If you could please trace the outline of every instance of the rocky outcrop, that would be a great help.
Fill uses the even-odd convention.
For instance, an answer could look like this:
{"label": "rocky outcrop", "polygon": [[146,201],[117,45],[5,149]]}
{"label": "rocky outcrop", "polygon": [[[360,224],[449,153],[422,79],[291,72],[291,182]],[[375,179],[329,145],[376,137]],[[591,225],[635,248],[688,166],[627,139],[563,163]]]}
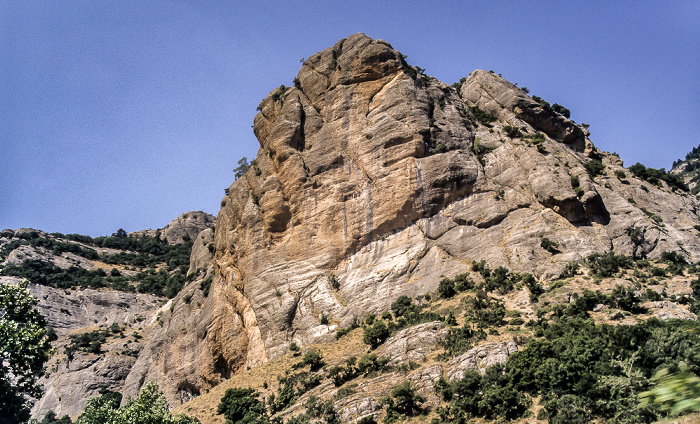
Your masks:
{"label": "rocky outcrop", "polygon": [[188,272],[189,275],[198,271],[197,270],[205,269],[212,264],[214,248],[213,240],[214,238],[214,232],[210,227],[200,232],[200,233],[194,240],[194,241],[190,258],[190,266]]}
{"label": "rocky outcrop", "polygon": [[47,326],[53,328],[60,337],[74,330],[108,324],[126,325],[137,320],[142,320],[162,306],[163,299],[149,294],[129,293],[114,291],[101,291],[92,289],[72,290],[63,290],[35,284],[29,284],[29,291],[39,299],[38,309],[47,321]]}
{"label": "rocky outcrop", "polygon": [[396,365],[413,361],[421,361],[429,355],[440,340],[446,335],[447,331],[442,322],[436,321],[413,326],[403,330],[386,340],[381,355],[390,359],[389,365]]}
{"label": "rocky outcrop", "polygon": [[[167,384],[189,384],[201,391],[226,378],[239,367],[256,365],[285,353],[293,340],[301,346],[333,338],[328,326],[320,322],[324,314],[332,325],[347,326],[354,318],[383,311],[400,295],[414,296],[436,290],[440,278],[465,271],[473,259],[542,277],[559,275],[567,262],[577,261],[594,252],[614,251],[636,257],[657,257],[665,250],[679,250],[696,260],[700,252],[697,233],[699,202],[693,197],[675,194],[665,185],[652,186],[628,174],[617,157],[595,150],[584,128],[535,101],[517,87],[491,72],[474,71],[458,90],[416,71],[387,43],[357,33],[304,61],[294,87],[274,89],[259,105],[253,128],[261,147],[252,168],[230,186],[217,218],[211,292],[199,311],[178,312],[178,302],[159,343],[165,344],[174,337],[181,356],[160,355],[144,360],[143,375],[164,375],[163,369],[179,375],[182,368],[170,361],[188,354],[188,372]],[[540,247],[543,237],[559,244],[555,254]],[[587,172],[593,159],[602,161],[602,173]],[[175,388],[170,388],[169,400],[179,402]]]}
{"label": "rocky outcrop", "polygon": [[201,231],[214,226],[216,218],[208,213],[198,211],[188,212],[182,214],[168,224],[164,228],[157,230],[144,230],[127,233],[132,237],[141,237],[145,236],[154,237],[158,237],[170,244],[181,244],[188,240],[195,240]]}
{"label": "rocky outcrop", "polygon": [[448,381],[458,380],[464,377],[464,372],[469,369],[477,371],[483,375],[488,367],[497,364],[504,364],[510,355],[518,351],[518,348],[515,342],[488,343],[482,344],[453,359],[448,363],[447,374]]}

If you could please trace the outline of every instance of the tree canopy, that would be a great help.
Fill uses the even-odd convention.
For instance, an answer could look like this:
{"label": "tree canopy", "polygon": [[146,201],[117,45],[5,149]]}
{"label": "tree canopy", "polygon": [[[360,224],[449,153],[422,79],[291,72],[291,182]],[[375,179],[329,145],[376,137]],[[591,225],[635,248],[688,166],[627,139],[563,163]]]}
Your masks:
{"label": "tree canopy", "polygon": [[40,389],[36,382],[42,373],[44,364],[48,360],[50,348],[44,319],[35,308],[39,300],[27,290],[28,282],[25,280],[16,285],[0,283],[0,424],[6,424],[23,422],[29,419],[29,409],[28,398],[40,396]]}

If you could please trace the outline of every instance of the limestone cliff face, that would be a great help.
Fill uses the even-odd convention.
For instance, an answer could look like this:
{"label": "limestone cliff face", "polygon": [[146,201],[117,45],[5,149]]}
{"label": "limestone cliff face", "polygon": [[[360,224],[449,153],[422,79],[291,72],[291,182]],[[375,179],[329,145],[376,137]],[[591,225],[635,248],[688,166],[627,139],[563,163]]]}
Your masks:
{"label": "limestone cliff face", "polygon": [[[261,146],[252,168],[231,186],[216,221],[214,263],[206,275],[212,277],[211,289],[198,310],[177,306],[188,293],[198,293],[200,282],[195,281],[174,300],[174,309],[162,339],[152,341],[151,365],[142,367],[140,377],[130,375],[126,384],[159,375],[173,387],[165,391],[173,402],[186,397],[174,388],[181,384],[191,390],[205,390],[243,366],[254,366],[286,352],[292,340],[300,345],[332,339],[335,328],[367,313],[385,310],[401,294],[413,296],[435,290],[440,279],[466,270],[474,259],[542,276],[559,275],[567,262],[578,260],[594,252],[615,251],[637,257],[655,257],[665,250],[679,250],[696,260],[700,252],[696,226],[698,202],[694,197],[672,193],[665,185],[657,187],[631,177],[617,157],[596,150],[583,127],[531,99],[526,93],[493,73],[475,70],[458,89],[416,72],[389,43],[356,34],[305,60],[294,88],[276,89],[260,103],[253,127]],[[601,175],[591,177],[584,166],[595,158],[606,167]],[[540,247],[544,237],[559,244],[554,254]],[[169,348],[154,348],[174,338]],[[321,324],[320,315],[329,316],[329,324]]]}
{"label": "limestone cliff face", "polygon": [[153,237],[158,237],[170,244],[182,244],[188,238],[192,241],[202,231],[212,227],[215,223],[215,217],[204,212],[197,211],[183,213],[163,228],[158,230],[142,230],[128,233],[129,236],[136,237],[148,236]]}

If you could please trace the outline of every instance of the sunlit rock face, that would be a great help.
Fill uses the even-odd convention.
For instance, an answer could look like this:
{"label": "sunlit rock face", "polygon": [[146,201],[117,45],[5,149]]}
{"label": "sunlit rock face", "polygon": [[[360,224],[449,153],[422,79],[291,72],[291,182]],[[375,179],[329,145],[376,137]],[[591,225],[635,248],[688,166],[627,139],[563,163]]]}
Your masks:
{"label": "sunlit rock face", "polygon": [[[619,178],[613,171],[624,170],[618,157],[599,151],[590,143],[588,130],[535,101],[515,85],[490,72],[474,71],[456,88],[415,71],[387,42],[356,34],[305,60],[293,87],[274,89],[259,105],[253,128],[261,147],[251,168],[230,186],[217,218],[211,267],[177,297],[159,336],[147,345],[127,381],[128,394],[134,394],[143,382],[152,379],[163,381],[170,402],[179,402],[223,380],[241,366],[254,366],[285,353],[293,341],[300,346],[332,339],[335,329],[369,313],[384,311],[400,295],[414,296],[435,290],[440,279],[465,271],[474,260],[544,276],[558,276],[565,264],[596,252],[614,251],[637,257],[658,257],[662,251],[679,249],[697,259],[700,247],[696,232],[698,203],[694,197],[672,193],[665,185],[657,187],[631,177]],[[595,158],[606,167],[601,175],[590,176],[584,165]],[[212,280],[208,296],[203,297],[199,288],[208,276]],[[542,248],[543,237],[558,244],[555,252]],[[186,295],[192,295],[187,308],[180,305]]]}

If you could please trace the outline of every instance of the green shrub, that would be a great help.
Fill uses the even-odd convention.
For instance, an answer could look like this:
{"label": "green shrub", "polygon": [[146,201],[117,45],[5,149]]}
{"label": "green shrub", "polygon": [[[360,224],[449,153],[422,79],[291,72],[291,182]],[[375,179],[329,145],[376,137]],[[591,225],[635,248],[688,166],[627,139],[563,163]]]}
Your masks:
{"label": "green shrub", "polygon": [[498,119],[495,115],[482,111],[478,106],[474,105],[469,107],[472,114],[479,122],[488,127],[492,127],[492,123]]}
{"label": "green shrub", "polygon": [[415,390],[411,387],[410,382],[406,381],[393,389],[390,396],[381,400],[381,403],[384,407],[386,411],[385,423],[390,423],[396,421],[402,416],[413,416],[419,414],[422,410],[421,405],[425,400],[423,397],[415,393]]}
{"label": "green shrub", "polygon": [[660,186],[660,182],[663,181],[667,183],[672,190],[678,190],[686,192],[689,191],[688,187],[680,177],[674,174],[669,174],[662,168],[660,169],[648,168],[640,163],[636,163],[629,168],[629,171],[636,177],[646,181],[654,185]]}
{"label": "green shrub", "polygon": [[503,128],[509,138],[515,138],[522,137],[522,134],[518,128],[514,126],[507,125],[503,127]]}
{"label": "green shrub", "polygon": [[555,242],[545,237],[544,236],[541,240],[541,247],[545,250],[553,254],[560,253],[558,249],[558,243]]}
{"label": "green shrub", "polygon": [[364,330],[363,337],[363,341],[374,349],[383,343],[389,336],[390,332],[385,323],[381,320],[375,320],[371,326],[367,326]]}
{"label": "green shrub", "polygon": [[440,282],[438,287],[437,292],[438,297],[446,299],[452,298],[457,292],[455,286],[455,281],[448,278],[443,278]]}
{"label": "green shrub", "polygon": [[588,173],[591,178],[594,178],[599,175],[603,174],[605,167],[601,161],[597,159],[592,159],[584,164],[584,167]]}
{"label": "green shrub", "polygon": [[613,252],[609,252],[603,255],[595,253],[589,256],[586,260],[589,268],[594,275],[602,277],[611,277],[621,269],[619,268],[631,268],[632,262],[627,256],[621,255],[617,255]]}
{"label": "green shrub", "polygon": [[217,407],[217,414],[223,414],[226,419],[226,424],[251,424],[263,421],[267,414],[265,406],[258,398],[260,394],[255,390],[248,388],[228,388]]}

